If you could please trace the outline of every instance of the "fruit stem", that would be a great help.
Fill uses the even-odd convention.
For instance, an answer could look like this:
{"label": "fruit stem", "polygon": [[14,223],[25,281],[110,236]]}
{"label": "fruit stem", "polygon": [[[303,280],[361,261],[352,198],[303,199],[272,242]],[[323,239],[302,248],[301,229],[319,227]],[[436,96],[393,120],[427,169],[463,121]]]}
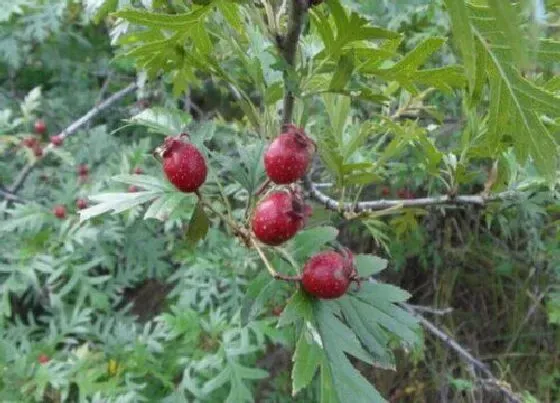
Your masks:
{"label": "fruit stem", "polygon": [[256,250],[268,271],[270,275],[274,278],[279,280],[290,281],[301,281],[301,276],[290,276],[281,274],[276,271],[272,266],[272,265],[266,256],[264,252],[258,243],[255,239],[251,238],[252,244]]}

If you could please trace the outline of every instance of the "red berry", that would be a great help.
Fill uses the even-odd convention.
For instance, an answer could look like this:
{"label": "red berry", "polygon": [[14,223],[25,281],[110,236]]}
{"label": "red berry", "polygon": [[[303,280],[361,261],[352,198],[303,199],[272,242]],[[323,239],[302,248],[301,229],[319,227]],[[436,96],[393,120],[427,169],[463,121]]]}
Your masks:
{"label": "red berry", "polygon": [[306,213],[308,211],[301,197],[293,192],[283,191],[276,191],[271,193],[257,204],[251,223],[252,229],[257,239],[266,244],[274,246],[282,243],[292,238],[296,233],[300,229],[305,225]]}
{"label": "red berry", "polygon": [[309,166],[315,147],[313,140],[306,135],[304,130],[293,125],[288,125],[283,133],[278,136],[274,140],[269,146],[264,156],[264,163],[266,172],[268,176],[274,183],[281,184],[287,184],[292,183],[301,178],[306,172]]}
{"label": "red berry", "polygon": [[89,173],[89,168],[87,164],[80,164],[78,167],[78,174],[81,176],[87,176]]}
{"label": "red berry", "polygon": [[40,364],[45,364],[49,362],[50,361],[50,357],[47,355],[43,353],[39,355],[37,359]]}
{"label": "red berry", "polygon": [[404,189],[399,189],[397,192],[397,196],[401,199],[405,199],[408,193],[408,191],[407,190],[403,188]]}
{"label": "red berry", "polygon": [[282,306],[274,306],[272,310],[272,314],[276,316],[280,316],[282,313],[284,309],[284,307]]}
{"label": "red berry", "polygon": [[86,199],[78,199],[76,203],[79,210],[86,209],[88,205],[88,203]]}
{"label": "red berry", "polygon": [[167,178],[178,190],[188,193],[197,191],[204,182],[206,178],[208,170],[206,162],[200,151],[193,145],[182,140],[186,135],[179,136],[166,138],[162,150],[161,155],[163,159],[163,169]]}
{"label": "red berry", "polygon": [[143,169],[139,167],[136,167],[134,170],[134,174],[138,174],[139,175],[144,173]]}
{"label": "red berry", "polygon": [[381,192],[382,196],[386,196],[390,195],[390,188],[388,186],[384,186],[381,188]]}
{"label": "red berry", "polygon": [[35,144],[35,145],[32,150],[35,157],[39,158],[43,156],[43,149],[39,144]]}
{"label": "red berry", "polygon": [[43,119],[39,119],[35,121],[34,126],[34,130],[36,133],[41,135],[45,133],[46,131],[46,124]]}
{"label": "red berry", "polygon": [[53,213],[57,219],[64,219],[66,216],[66,210],[64,206],[62,205],[56,205],[53,209]]}
{"label": "red berry", "polygon": [[130,193],[134,193],[139,191],[138,187],[134,185],[130,185],[128,189],[129,194]]}
{"label": "red berry", "polygon": [[53,146],[57,147],[62,145],[64,140],[62,136],[58,135],[54,135],[56,136],[51,136],[50,141]]}
{"label": "red berry", "polygon": [[353,261],[352,254],[347,252],[347,256],[344,256],[334,251],[326,251],[317,254],[309,259],[303,268],[302,285],[306,292],[316,297],[324,299],[330,299],[337,298],[344,295],[356,274],[353,265]]}

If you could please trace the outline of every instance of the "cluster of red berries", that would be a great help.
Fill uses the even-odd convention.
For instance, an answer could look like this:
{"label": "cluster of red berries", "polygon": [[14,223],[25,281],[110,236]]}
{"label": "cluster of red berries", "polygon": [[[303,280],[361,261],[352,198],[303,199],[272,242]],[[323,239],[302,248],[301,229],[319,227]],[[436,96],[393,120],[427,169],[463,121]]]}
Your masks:
{"label": "cluster of red berries", "polygon": [[[260,242],[272,246],[277,246],[293,238],[298,231],[304,227],[306,219],[311,215],[311,207],[305,203],[302,192],[294,183],[303,177],[309,168],[315,149],[315,144],[311,138],[307,136],[304,130],[293,125],[286,125],[283,131],[268,147],[264,156],[265,169],[270,182],[285,187],[271,191],[258,202],[251,219],[251,228],[254,235]],[[347,290],[351,282],[358,279],[351,252],[345,249],[340,253],[333,251],[324,251],[310,258],[304,266],[301,283],[306,292],[318,298],[336,298],[342,296]],[[188,135],[182,134],[175,137],[168,137],[157,150],[163,161],[163,170],[167,178],[177,189],[188,193],[197,192],[206,179],[208,168],[202,153],[192,144],[187,141]]]}
{"label": "cluster of red berries", "polygon": [[[40,137],[26,137],[22,142],[24,146],[31,149],[36,158],[41,158],[43,155],[43,148],[40,141]],[[34,124],[34,132],[40,136],[44,135],[47,131],[47,127],[45,121],[41,119],[37,119]],[[50,143],[55,147],[62,146],[64,139],[63,135],[55,135],[50,137]]]}

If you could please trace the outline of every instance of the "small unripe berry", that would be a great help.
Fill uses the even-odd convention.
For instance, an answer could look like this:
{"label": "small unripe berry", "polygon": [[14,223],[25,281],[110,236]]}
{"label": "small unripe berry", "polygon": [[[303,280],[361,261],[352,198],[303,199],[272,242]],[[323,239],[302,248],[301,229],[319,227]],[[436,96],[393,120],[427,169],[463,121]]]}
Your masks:
{"label": "small unripe berry", "polygon": [[166,138],[164,144],[162,145],[160,154],[163,160],[163,170],[168,180],[179,190],[187,193],[196,192],[204,182],[206,178],[208,170],[206,162],[200,151],[193,144],[183,141],[187,134],[182,134],[178,136]]}
{"label": "small unripe berry", "polygon": [[305,224],[306,218],[310,211],[304,203],[302,196],[290,191],[276,191],[271,193],[258,203],[256,207],[252,218],[251,225],[253,231],[258,240],[266,244],[273,246],[279,245],[293,237]]}
{"label": "small unripe berry", "polygon": [[87,164],[80,164],[78,167],[78,175],[83,176],[87,176],[89,173],[89,168]]}
{"label": "small unripe berry", "polygon": [[337,298],[345,294],[351,283],[357,276],[353,263],[352,253],[346,250],[344,255],[334,251],[324,251],[315,255],[308,260],[303,268],[302,285],[305,291],[311,295],[323,299],[330,299]]}
{"label": "small unripe berry", "polygon": [[83,199],[81,198],[77,200],[76,204],[78,209],[81,210],[86,209],[88,205],[88,203],[86,199]]}
{"label": "small unripe berry", "polygon": [[62,136],[58,135],[57,135],[50,137],[50,141],[53,146],[58,147],[62,145],[64,140]]}
{"label": "small unripe berry", "polygon": [[43,119],[39,119],[35,121],[34,125],[34,129],[35,133],[42,135],[43,134],[46,132],[46,124]]}
{"label": "small unripe berry", "polygon": [[53,209],[53,213],[57,219],[64,219],[66,216],[66,210],[64,206],[62,205],[56,205]]}
{"label": "small unripe berry", "polygon": [[315,148],[313,140],[306,135],[304,130],[293,125],[287,125],[283,133],[278,136],[274,140],[269,146],[264,155],[264,163],[266,172],[271,181],[277,184],[289,184],[294,182],[303,177],[307,170],[311,161]]}

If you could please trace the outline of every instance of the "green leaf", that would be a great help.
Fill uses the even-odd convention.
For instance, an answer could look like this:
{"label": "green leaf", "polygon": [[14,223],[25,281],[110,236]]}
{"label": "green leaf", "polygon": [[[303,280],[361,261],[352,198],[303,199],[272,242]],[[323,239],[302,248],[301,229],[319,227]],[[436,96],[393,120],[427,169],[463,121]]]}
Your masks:
{"label": "green leaf", "polygon": [[362,277],[369,277],[382,271],[387,267],[388,261],[377,256],[360,254],[354,257],[354,261],[359,274]]}
{"label": "green leaf", "polygon": [[162,108],[157,107],[144,110],[138,114],[127,120],[130,124],[135,124],[146,127],[151,131],[166,136],[174,136],[184,131],[187,126],[192,122],[192,117],[188,114],[178,109]]}
{"label": "green leaf", "polygon": [[338,235],[338,229],[331,227],[315,227],[317,228],[308,229],[298,232],[291,243],[292,247],[291,249],[293,255],[296,260],[300,261],[314,254],[323,248],[325,244],[334,241]]}
{"label": "green leaf", "polygon": [[526,35],[521,29],[521,23],[519,15],[512,2],[499,0],[488,0],[489,10],[496,21],[496,25],[504,33],[503,38],[511,49],[514,59],[519,66],[524,66],[527,61],[527,54]]}
{"label": "green leaf", "polygon": [[182,31],[186,31],[193,25],[200,21],[211,8],[203,7],[194,9],[192,12],[179,14],[161,14],[129,9],[130,10],[122,10],[115,13],[113,15],[124,19],[132,23],[144,26],[161,29],[168,29]]}
{"label": "green leaf", "polygon": [[340,90],[344,89],[351,77],[352,73],[354,70],[353,58],[344,54],[340,59],[335,72],[332,78],[329,86],[329,90],[332,91]]}
{"label": "green leaf", "polygon": [[407,301],[411,296],[407,291],[393,285],[378,283],[363,283],[357,294],[360,298],[368,301],[369,302],[378,302],[383,303],[390,302],[395,303]]}
{"label": "green leaf", "polygon": [[193,244],[205,238],[210,226],[210,221],[200,201],[195,208],[191,217],[188,227],[186,235],[186,239]]}
{"label": "green leaf", "polygon": [[321,348],[316,344],[308,333],[307,329],[305,329],[301,332],[292,360],[294,363],[292,370],[292,394],[294,395],[307,386],[312,380],[321,361],[322,355]]}
{"label": "green leaf", "polygon": [[300,289],[295,293],[292,296],[288,301],[279,319],[278,324],[279,327],[283,327],[294,323],[300,320],[311,320],[313,313],[312,299]]}
{"label": "green leaf", "polygon": [[175,188],[167,181],[162,180],[162,179],[146,175],[140,174],[141,175],[136,174],[132,175],[126,174],[122,174],[120,175],[116,175],[111,178],[113,181],[137,186],[142,188],[148,191],[171,192],[177,192]]}
{"label": "green leaf", "polygon": [[475,44],[469,21],[469,13],[466,4],[464,0],[444,0],[448,12],[451,18],[453,33],[455,43],[460,49],[462,56],[466,74],[468,78],[470,89],[471,87],[471,93],[475,87],[476,67],[476,57]]}
{"label": "green leaf", "polygon": [[190,194],[175,191],[175,192],[164,194],[154,201],[146,211],[144,215],[144,219],[148,219],[153,218],[161,221],[165,221],[172,216],[172,215],[180,206],[185,204],[185,201],[194,199],[194,197]]}
{"label": "green leaf", "polygon": [[105,213],[111,211],[115,214],[128,210],[145,203],[157,199],[161,194],[161,192],[149,191],[144,192],[128,193],[104,193],[88,196],[89,200],[100,203],[86,209],[79,211],[80,218],[80,222],[86,221],[94,217]]}

